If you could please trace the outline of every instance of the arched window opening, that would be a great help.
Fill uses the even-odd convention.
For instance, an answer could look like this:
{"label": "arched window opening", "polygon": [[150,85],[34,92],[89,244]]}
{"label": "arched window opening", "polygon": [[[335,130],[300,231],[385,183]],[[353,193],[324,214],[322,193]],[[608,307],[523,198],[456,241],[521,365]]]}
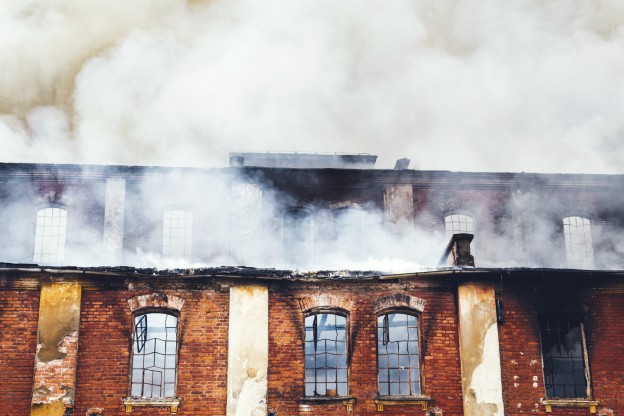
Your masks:
{"label": "arched window opening", "polygon": [[541,346],[542,352],[545,390],[547,398],[588,398],[589,384],[586,357],[585,339],[581,319],[577,316],[570,314],[555,314],[542,317],[540,321]]}
{"label": "arched window opening", "polygon": [[134,324],[134,331],[132,355],[131,392],[131,397],[148,398],[155,398],[174,397],[176,389],[177,370],[178,326],[178,318],[171,314],[160,312],[152,312],[135,315]]}
{"label": "arched window opening", "polygon": [[464,214],[450,214],[445,217],[445,225],[446,235],[447,241],[455,234],[465,233],[474,235],[474,221],[472,217],[468,215]]}
{"label": "arched window opening", "polygon": [[563,217],[563,229],[568,267],[582,269],[589,269],[594,268],[594,256],[591,229],[591,224],[589,219],[578,216]]}
{"label": "arched window opening", "polygon": [[67,210],[57,207],[48,207],[37,211],[35,239],[33,261],[36,263],[57,263],[64,260],[67,220]]}
{"label": "arched window opening", "polygon": [[193,226],[193,218],[192,213],[182,210],[172,210],[164,213],[163,218],[162,260],[165,261],[183,260],[189,262],[192,260]]}
{"label": "arched window opening", "polygon": [[361,209],[352,207],[345,207],[333,211],[333,216],[334,234],[335,240],[338,245],[337,249],[346,256],[349,260],[358,260],[362,258],[363,226],[363,213]]}
{"label": "arched window opening", "polygon": [[422,394],[418,317],[410,314],[395,312],[391,312],[377,317],[377,351],[378,373],[378,395],[383,396],[405,396]]}
{"label": "arched window opening", "polygon": [[316,313],[305,318],[305,396],[346,396],[348,392],[347,339],[347,320],[345,316],[334,313]]}

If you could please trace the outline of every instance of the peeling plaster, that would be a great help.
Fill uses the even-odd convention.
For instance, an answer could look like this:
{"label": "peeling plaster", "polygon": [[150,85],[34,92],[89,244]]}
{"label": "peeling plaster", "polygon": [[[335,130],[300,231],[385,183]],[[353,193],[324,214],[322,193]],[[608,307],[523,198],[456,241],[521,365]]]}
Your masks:
{"label": "peeling plaster", "polygon": [[228,337],[227,416],[257,416],[266,415],[267,409],[266,399],[267,389],[268,355],[268,289],[263,286],[235,286],[230,289],[230,311]]}
{"label": "peeling plaster", "polygon": [[462,384],[464,408],[464,415],[483,416],[487,415],[504,416],[500,359],[494,288],[486,284],[466,283],[458,286],[458,292],[460,327],[460,353],[462,373]]}

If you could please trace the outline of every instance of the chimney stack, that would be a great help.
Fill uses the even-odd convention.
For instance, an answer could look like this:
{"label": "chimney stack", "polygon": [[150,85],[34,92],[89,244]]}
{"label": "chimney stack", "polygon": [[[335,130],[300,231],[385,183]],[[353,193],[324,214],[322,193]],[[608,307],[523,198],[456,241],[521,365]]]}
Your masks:
{"label": "chimney stack", "polygon": [[439,267],[475,267],[474,258],[471,254],[470,244],[474,237],[474,234],[463,233],[458,234],[454,234],[451,238],[438,264]]}

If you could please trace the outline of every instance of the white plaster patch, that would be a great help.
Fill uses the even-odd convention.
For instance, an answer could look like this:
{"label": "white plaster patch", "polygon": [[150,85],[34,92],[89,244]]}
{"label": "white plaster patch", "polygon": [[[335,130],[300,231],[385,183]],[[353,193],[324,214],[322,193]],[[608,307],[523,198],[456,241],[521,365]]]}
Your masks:
{"label": "white plaster patch", "polygon": [[476,403],[496,404],[497,408],[495,415],[504,415],[504,409],[502,393],[500,359],[497,326],[494,322],[488,329],[484,337],[483,350],[483,360],[480,365],[476,367],[473,373],[470,388],[475,392]]}

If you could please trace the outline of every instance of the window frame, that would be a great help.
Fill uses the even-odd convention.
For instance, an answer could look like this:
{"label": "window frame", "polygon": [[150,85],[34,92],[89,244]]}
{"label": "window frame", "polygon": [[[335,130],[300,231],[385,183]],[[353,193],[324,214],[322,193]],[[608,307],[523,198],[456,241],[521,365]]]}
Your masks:
{"label": "window frame", "polygon": [[[177,397],[179,366],[180,336],[181,325],[180,318],[180,312],[175,309],[160,307],[146,307],[132,311],[132,328],[129,363],[128,378],[128,393],[127,400],[130,402],[140,402],[153,403],[157,405],[173,406],[174,402],[180,403]],[[176,340],[175,363],[175,372],[174,391],[173,396],[151,396],[149,397],[132,395],[133,383],[133,373],[134,369],[133,365],[135,353],[136,333],[136,319],[141,316],[151,314],[165,314],[176,318]],[[164,380],[161,388],[164,393]],[[149,326],[146,326],[146,333]],[[136,406],[141,404],[133,403]],[[144,380],[141,384],[144,386]]]}
{"label": "window frame", "polygon": [[[587,215],[583,213],[571,213],[561,217],[559,221],[560,230],[563,237],[563,244],[568,268],[581,269],[595,269],[595,256],[592,219]],[[586,236],[589,235],[590,242],[589,240],[591,250],[585,250],[583,259],[579,258],[578,253],[574,253],[578,249],[568,249],[568,247],[573,245],[577,246],[581,246],[581,244],[568,242],[568,235],[572,235],[571,233],[566,233],[566,225],[565,221],[572,218],[584,220],[588,221],[589,233],[583,233],[583,244],[587,245]],[[579,228],[576,223],[573,228],[577,229]],[[580,234],[576,233],[574,236],[578,238]],[[571,228],[570,224],[567,225]]]}
{"label": "window frame", "polygon": [[[303,317],[303,360],[304,364],[303,369],[303,399],[334,399],[338,400],[351,398],[350,391],[351,367],[350,323],[350,316],[349,311],[341,308],[333,307],[318,307],[306,311]],[[316,394],[317,384],[319,383],[316,379],[316,372],[314,380],[314,394],[310,395],[306,395],[306,384],[309,384],[306,379],[306,372],[307,368],[306,363],[307,356],[306,351],[306,325],[305,320],[309,317],[324,314],[331,314],[345,318],[345,349],[346,371],[346,393],[340,396],[338,389],[338,378],[336,378],[336,392],[335,396],[327,394],[329,389],[326,389],[326,395]],[[334,370],[338,370],[337,364]],[[327,385],[327,381],[323,382]]]}
{"label": "window frame", "polygon": [[[181,261],[192,263],[193,259],[193,251],[195,243],[194,234],[195,216],[192,211],[183,207],[173,206],[162,210],[160,226],[161,225],[161,248],[160,252],[161,256],[161,262],[165,264],[169,264]],[[189,238],[185,233],[184,238],[185,242],[184,247],[184,254],[181,256],[171,254],[171,242],[172,238],[171,233],[168,237],[169,243],[169,253],[165,254],[165,218],[167,214],[173,213],[174,212],[182,212],[190,216],[191,221],[190,234],[190,252],[187,256],[186,252],[187,250],[186,239]],[[187,226],[175,228],[178,229],[182,228],[186,230]],[[169,226],[169,230],[173,229]],[[185,216],[185,222],[187,219]]]}
{"label": "window frame", "polygon": [[[64,205],[56,203],[46,203],[48,204],[39,205],[36,209],[35,213],[34,236],[33,252],[32,257],[33,263],[42,264],[58,264],[65,261],[65,253],[67,245],[68,218],[69,214],[68,208]],[[57,209],[65,213],[64,220],[64,232],[62,248],[62,254],[60,257],[57,250],[56,259],[44,261],[42,258],[44,254],[43,250],[46,245],[42,242],[46,235],[41,235],[42,241],[41,248],[41,252],[37,254],[37,241],[38,235],[37,231],[38,227],[39,213],[49,210]],[[58,235],[56,235],[57,241],[56,247],[59,248],[58,239]],[[45,214],[43,218],[48,218]],[[49,218],[55,218],[53,216]],[[45,227],[45,224],[41,225]]]}
{"label": "window frame", "polygon": [[[335,207],[330,210],[331,216],[332,237],[335,244],[339,245],[339,253],[346,254],[348,261],[361,261],[365,255],[364,238],[366,230],[366,212],[364,208],[357,204],[352,204],[348,205]],[[346,242],[350,249],[346,251],[342,245]],[[344,233],[345,229],[340,229],[346,225],[346,231],[349,233]],[[341,219],[342,215],[345,218]]]}
{"label": "window frame", "polygon": [[[476,219],[472,212],[466,211],[449,211],[444,214],[443,219],[444,229],[445,233],[445,237],[448,241],[454,234],[463,233],[471,234],[476,237]],[[447,227],[447,223],[446,219],[454,215],[459,215],[470,218],[472,222],[472,232],[468,231],[464,231],[460,230],[459,232],[453,232],[449,234],[449,231]],[[453,222],[451,218],[451,225]]]}
{"label": "window frame", "polygon": [[[558,402],[575,401],[591,401],[593,396],[590,368],[585,329],[585,324],[583,316],[574,313],[562,311],[563,312],[551,312],[540,315],[538,319],[540,348],[540,354],[542,365],[542,377],[545,399],[545,401],[549,401],[554,403]],[[549,320],[554,318],[558,319],[565,318],[569,321],[574,320],[578,323],[581,341],[583,364],[583,372],[586,385],[585,397],[563,397],[549,396],[546,382],[547,378],[544,352],[543,335],[543,331],[544,321]]]}
{"label": "window frame", "polygon": [[[421,399],[429,397],[425,395],[424,358],[422,353],[423,349],[422,329],[422,312],[408,308],[393,307],[378,311],[375,315],[376,365],[377,373],[377,398],[381,400]],[[385,395],[380,394],[379,386],[380,382],[379,377],[380,373],[379,360],[380,355],[378,347],[379,347],[379,341],[378,334],[379,330],[378,321],[380,317],[389,315],[390,314],[401,314],[415,317],[417,324],[418,346],[418,368],[420,387],[420,392],[416,394],[400,395],[402,394],[394,395],[391,394]]]}

